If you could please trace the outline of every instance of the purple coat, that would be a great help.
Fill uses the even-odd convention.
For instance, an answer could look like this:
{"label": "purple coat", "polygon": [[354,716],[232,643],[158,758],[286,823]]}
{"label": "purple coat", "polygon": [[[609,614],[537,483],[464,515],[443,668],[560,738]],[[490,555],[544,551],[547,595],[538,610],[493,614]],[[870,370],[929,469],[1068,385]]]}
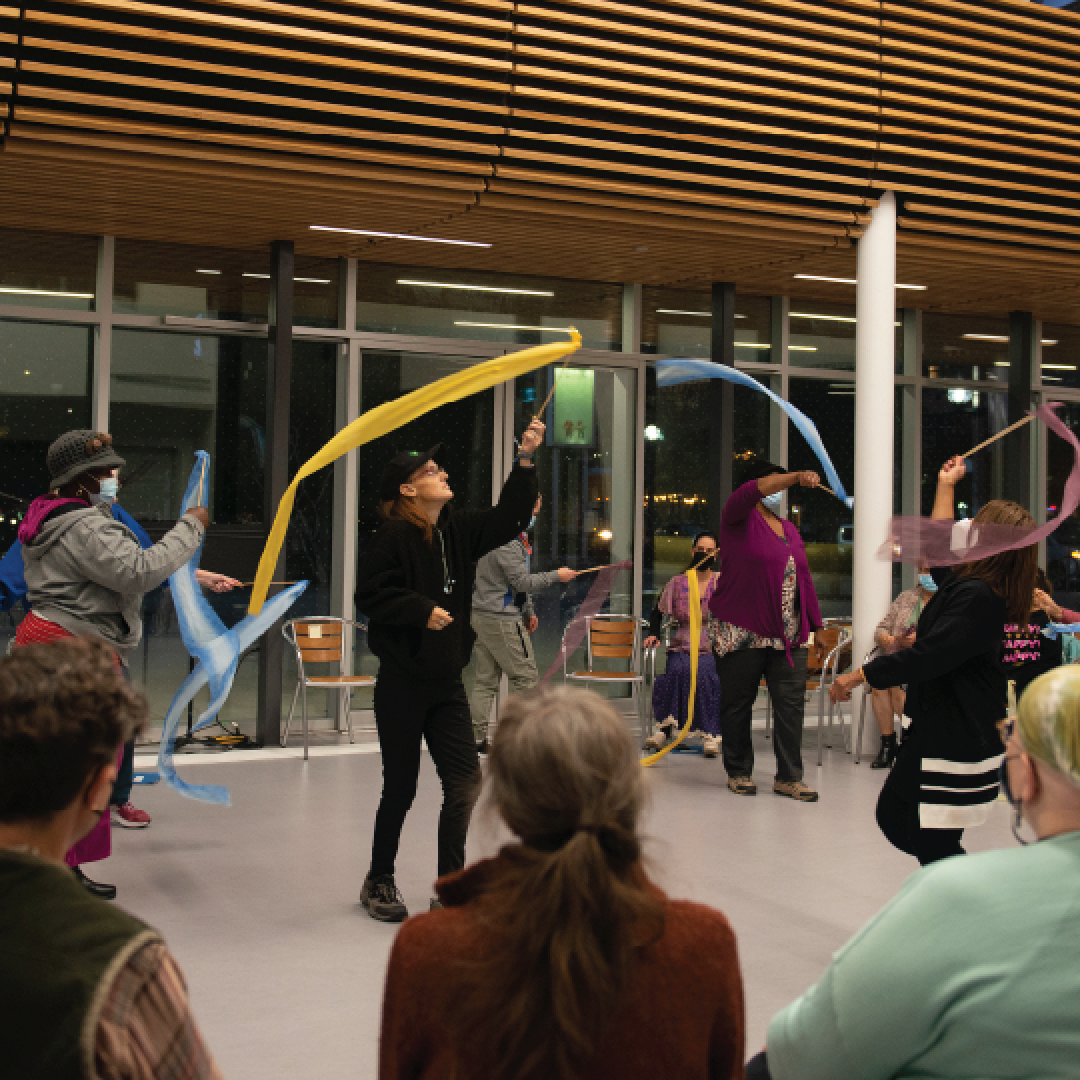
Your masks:
{"label": "purple coat", "polygon": [[786,520],[782,522],[787,544],[775,534],[757,508],[761,497],[757,482],[752,480],[739,487],[728,499],[723,510],[718,548],[722,558],[722,572],[709,605],[710,611],[717,619],[746,629],[762,637],[785,639],[781,602],[783,580],[788,557],[793,555],[796,568],[801,627],[799,641],[789,643],[789,647],[805,641],[811,631],[823,625],[821,614],[803,543],[795,526]]}

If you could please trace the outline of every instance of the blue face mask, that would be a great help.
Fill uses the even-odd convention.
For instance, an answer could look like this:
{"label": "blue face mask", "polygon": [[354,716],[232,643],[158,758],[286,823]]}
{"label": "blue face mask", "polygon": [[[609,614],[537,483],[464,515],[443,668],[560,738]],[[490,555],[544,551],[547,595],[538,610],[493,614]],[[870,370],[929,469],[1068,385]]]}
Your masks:
{"label": "blue face mask", "polygon": [[782,508],[783,498],[783,492],[777,492],[761,499],[762,505],[768,510],[774,513],[778,512]]}
{"label": "blue face mask", "polygon": [[932,576],[926,573],[918,575],[918,583],[922,588],[931,593],[935,593],[939,588]]}
{"label": "blue face mask", "polygon": [[99,492],[89,496],[90,502],[97,505],[103,504],[110,505],[114,503],[118,496],[119,485],[116,478],[111,476],[99,480]]}

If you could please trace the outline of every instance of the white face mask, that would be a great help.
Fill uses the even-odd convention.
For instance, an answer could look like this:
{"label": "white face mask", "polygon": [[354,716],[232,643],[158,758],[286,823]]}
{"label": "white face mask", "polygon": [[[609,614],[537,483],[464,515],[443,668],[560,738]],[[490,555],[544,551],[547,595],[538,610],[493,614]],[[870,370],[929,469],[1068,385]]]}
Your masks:
{"label": "white face mask", "polygon": [[107,505],[112,505],[117,499],[119,487],[117,479],[110,476],[100,480],[98,493],[89,495],[90,502],[96,505],[104,504]]}
{"label": "white face mask", "polygon": [[766,509],[775,513],[782,508],[783,496],[783,492],[776,492],[776,493],[766,496],[761,499],[762,504]]}

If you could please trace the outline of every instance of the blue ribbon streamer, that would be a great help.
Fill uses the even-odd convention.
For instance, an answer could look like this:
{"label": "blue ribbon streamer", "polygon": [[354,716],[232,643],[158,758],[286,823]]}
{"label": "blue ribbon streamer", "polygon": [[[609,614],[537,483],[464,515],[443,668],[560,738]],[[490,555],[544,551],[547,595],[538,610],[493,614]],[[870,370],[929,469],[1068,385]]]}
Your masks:
{"label": "blue ribbon streamer", "polygon": [[[174,746],[183,712],[204,684],[210,686],[211,703],[191,729],[195,731],[213,722],[229,694],[241,654],[281,618],[307,586],[308,581],[301,581],[269,600],[258,615],[249,615],[228,630],[206,600],[194,574],[203,550],[201,545],[190,560],[168,579],[182,639],[196,665],[177,692],[167,711],[158,758],[159,769],[167,784],[183,795],[206,802],[229,805],[231,801],[227,788],[219,785],[196,785],[185,782],[177,774],[174,763]],[[209,457],[205,451],[198,451],[184,499],[182,513],[194,506],[203,504],[202,495],[207,481]]]}
{"label": "blue ribbon streamer", "polygon": [[1051,640],[1056,640],[1060,634],[1080,633],[1080,622],[1076,623],[1066,624],[1051,622],[1042,630],[1042,635]]}
{"label": "blue ribbon streamer", "polygon": [[847,495],[814,423],[795,406],[749,375],[734,368],[703,359],[681,358],[672,358],[658,361],[655,366],[658,386],[669,386],[691,381],[707,379],[720,379],[758,391],[766,395],[788,415],[796,428],[813,450],[821,464],[829,485],[840,500],[851,509],[854,500]]}

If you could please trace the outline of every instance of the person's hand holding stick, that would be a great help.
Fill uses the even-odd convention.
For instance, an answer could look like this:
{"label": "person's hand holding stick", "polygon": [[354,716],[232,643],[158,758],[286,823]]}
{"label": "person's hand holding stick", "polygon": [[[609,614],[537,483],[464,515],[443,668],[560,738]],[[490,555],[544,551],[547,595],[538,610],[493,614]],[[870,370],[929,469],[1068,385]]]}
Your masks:
{"label": "person's hand holding stick", "polygon": [[531,422],[521,438],[518,459],[522,464],[531,467],[532,463],[532,457],[538,447],[542,444],[546,428],[543,422],[535,417]]}

